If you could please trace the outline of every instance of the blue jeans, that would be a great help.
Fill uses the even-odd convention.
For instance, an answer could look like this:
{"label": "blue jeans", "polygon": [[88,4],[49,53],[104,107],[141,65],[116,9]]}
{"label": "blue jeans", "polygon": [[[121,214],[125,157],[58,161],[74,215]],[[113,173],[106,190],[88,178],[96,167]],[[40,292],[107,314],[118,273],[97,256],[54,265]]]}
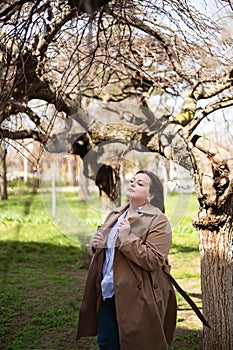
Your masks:
{"label": "blue jeans", "polygon": [[100,350],[120,350],[119,337],[117,320],[116,316],[115,301],[114,297],[112,298],[107,299],[104,301],[102,301],[99,312],[98,319],[98,343]]}

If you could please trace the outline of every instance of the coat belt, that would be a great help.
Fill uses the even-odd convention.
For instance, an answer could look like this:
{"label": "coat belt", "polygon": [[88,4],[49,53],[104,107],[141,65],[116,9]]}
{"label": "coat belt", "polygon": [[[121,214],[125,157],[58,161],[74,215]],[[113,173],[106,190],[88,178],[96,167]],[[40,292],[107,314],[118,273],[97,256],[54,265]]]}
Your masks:
{"label": "coat belt", "polygon": [[163,269],[163,270],[168,277],[170,281],[176,289],[183,297],[191,307],[196,314],[199,319],[201,320],[204,325],[210,328],[212,328],[211,327],[198,307],[195,303],[190,297],[180,286],[170,273],[166,270],[166,266],[164,264]]}

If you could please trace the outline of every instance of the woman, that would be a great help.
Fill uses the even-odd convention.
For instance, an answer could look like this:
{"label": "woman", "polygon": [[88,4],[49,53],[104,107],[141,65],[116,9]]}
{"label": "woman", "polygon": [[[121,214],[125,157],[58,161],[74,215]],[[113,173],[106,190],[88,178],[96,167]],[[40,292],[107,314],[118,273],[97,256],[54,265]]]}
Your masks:
{"label": "woman", "polygon": [[107,217],[104,223],[93,237],[90,244],[93,254],[87,278],[82,304],[80,309],[77,339],[83,336],[90,336],[98,334],[98,343],[100,350],[166,350],[172,341],[175,329],[177,305],[174,290],[164,270],[169,270],[167,255],[172,242],[172,235],[170,225],[164,213],[164,206],[163,187],[157,176],[149,171],[144,170],[136,173],[129,184],[126,193],[128,202],[124,207],[113,210]]}

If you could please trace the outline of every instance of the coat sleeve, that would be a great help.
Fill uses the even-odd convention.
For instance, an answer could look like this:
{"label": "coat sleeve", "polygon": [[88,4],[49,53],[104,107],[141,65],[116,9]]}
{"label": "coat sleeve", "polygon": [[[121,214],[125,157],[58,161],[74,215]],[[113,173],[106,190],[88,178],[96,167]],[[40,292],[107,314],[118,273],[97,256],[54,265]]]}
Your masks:
{"label": "coat sleeve", "polygon": [[132,261],[142,268],[147,271],[152,271],[157,269],[163,265],[166,258],[172,242],[172,237],[171,228],[169,223],[165,215],[161,214],[153,219],[148,233],[144,238],[129,232],[121,235],[119,249],[122,254],[128,259]]}

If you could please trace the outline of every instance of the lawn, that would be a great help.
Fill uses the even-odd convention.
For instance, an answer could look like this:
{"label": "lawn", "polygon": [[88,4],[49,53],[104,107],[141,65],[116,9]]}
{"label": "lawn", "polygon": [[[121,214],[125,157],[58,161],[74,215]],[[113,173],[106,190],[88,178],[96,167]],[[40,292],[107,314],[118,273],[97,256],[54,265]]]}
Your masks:
{"label": "lawn", "polygon": [[[76,193],[66,193],[61,197],[56,209],[56,217],[52,217],[48,210],[49,196],[14,188],[9,195],[9,200],[0,202],[0,269],[1,273],[0,296],[0,350],[11,350],[43,349],[50,350],[76,350],[75,337],[77,322],[77,313],[81,301],[85,280],[88,261],[85,250],[85,245],[90,235],[101,220],[100,203],[96,193],[89,202],[79,201]],[[192,297],[201,306],[199,267],[198,236],[191,224],[191,220],[196,210],[196,204],[193,195],[168,195],[166,200],[167,214],[174,228],[173,239],[173,246],[170,253],[170,262],[172,266],[172,272],[180,284]],[[176,336],[171,350],[178,349],[200,349],[201,329],[200,322],[185,301],[177,294],[179,305]],[[79,341],[78,350],[97,349],[95,339],[89,338]]]}

